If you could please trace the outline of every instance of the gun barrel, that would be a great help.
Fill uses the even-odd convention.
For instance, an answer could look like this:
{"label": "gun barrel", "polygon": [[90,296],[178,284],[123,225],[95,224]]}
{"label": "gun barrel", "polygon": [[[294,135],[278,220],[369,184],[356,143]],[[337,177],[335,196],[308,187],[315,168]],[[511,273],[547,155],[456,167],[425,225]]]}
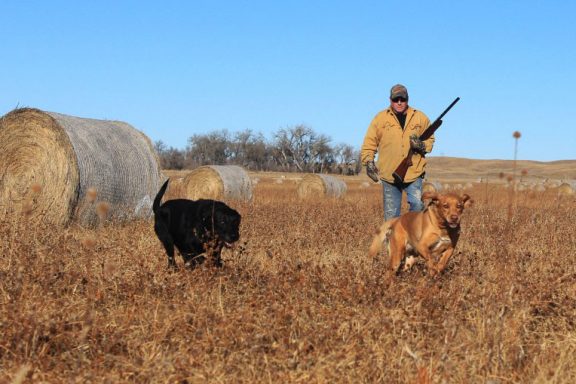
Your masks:
{"label": "gun barrel", "polygon": [[443,116],[447,114],[452,107],[460,100],[460,97],[457,97],[442,113],[437,119],[438,120],[442,119]]}

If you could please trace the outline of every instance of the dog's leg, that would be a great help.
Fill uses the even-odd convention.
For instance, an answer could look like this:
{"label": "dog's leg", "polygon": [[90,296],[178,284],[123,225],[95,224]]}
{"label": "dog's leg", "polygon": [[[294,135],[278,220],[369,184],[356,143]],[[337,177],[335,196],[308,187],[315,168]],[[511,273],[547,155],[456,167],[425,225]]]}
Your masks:
{"label": "dog's leg", "polygon": [[399,273],[399,269],[406,252],[405,234],[402,228],[398,226],[395,230],[395,232],[390,235],[388,239],[388,246],[390,261],[390,268],[393,273],[397,274]]}
{"label": "dog's leg", "polygon": [[437,264],[436,265],[436,269],[438,273],[442,272],[445,268],[448,262],[454,251],[454,248],[451,247],[447,249],[447,250],[443,252],[441,257]]}
{"label": "dog's leg", "polygon": [[435,264],[433,255],[427,246],[422,244],[427,244],[427,242],[425,241],[421,241],[418,245],[416,249],[417,249],[419,255],[423,257],[426,263],[429,274],[433,276],[438,272],[436,264]]}
{"label": "dog's leg", "polygon": [[456,246],[458,242],[460,233],[459,228],[458,230],[449,232],[449,241],[447,238],[445,241],[446,244],[449,244],[447,250],[443,251],[441,256],[437,264],[437,268],[438,272],[442,272],[445,268],[449,260],[453,254]]}
{"label": "dog's leg", "polygon": [[162,243],[164,247],[167,254],[168,260],[168,267],[176,269],[177,267],[175,260],[175,249],[172,237],[168,235],[168,237],[162,239]]}
{"label": "dog's leg", "polygon": [[434,254],[430,248],[431,244],[437,244],[438,235],[434,234],[429,235],[424,237],[416,244],[416,249],[420,255],[426,262],[426,267],[428,268],[428,272],[432,277],[438,273],[438,268],[435,262],[434,258]]}
{"label": "dog's leg", "polygon": [[188,254],[182,254],[186,268],[193,269],[204,261],[204,256],[194,253],[190,253]]}
{"label": "dog's leg", "polygon": [[206,253],[207,259],[211,260],[213,266],[218,267],[222,267],[221,252],[224,246],[225,245],[221,242],[217,240],[208,245],[206,247]]}
{"label": "dog's leg", "polygon": [[168,260],[168,268],[177,268],[174,256],[175,251],[174,248],[174,240],[170,232],[165,223],[165,221],[170,219],[166,219],[164,212],[157,214],[155,221],[154,229],[156,234],[158,238],[161,242],[167,254]]}
{"label": "dog's leg", "polygon": [[219,268],[223,266],[221,258],[221,246],[220,249],[214,250],[212,257],[213,259],[213,264],[214,266]]}

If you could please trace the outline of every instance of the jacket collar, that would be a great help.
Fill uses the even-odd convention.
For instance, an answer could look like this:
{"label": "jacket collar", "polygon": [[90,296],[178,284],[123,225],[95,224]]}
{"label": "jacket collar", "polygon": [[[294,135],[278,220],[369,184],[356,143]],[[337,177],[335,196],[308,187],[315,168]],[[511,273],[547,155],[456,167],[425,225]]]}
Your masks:
{"label": "jacket collar", "polygon": [[[408,105],[408,109],[406,111],[406,123],[404,124],[407,124],[416,112],[417,111],[413,108],[409,106]],[[396,119],[396,115],[392,107],[388,107],[386,110],[387,113],[392,116]]]}
{"label": "jacket collar", "polygon": [[[406,114],[407,118],[411,117],[416,111],[415,109],[409,106],[408,107]],[[392,108],[393,107],[388,107],[386,110],[389,114],[394,115],[395,115],[395,113]]]}

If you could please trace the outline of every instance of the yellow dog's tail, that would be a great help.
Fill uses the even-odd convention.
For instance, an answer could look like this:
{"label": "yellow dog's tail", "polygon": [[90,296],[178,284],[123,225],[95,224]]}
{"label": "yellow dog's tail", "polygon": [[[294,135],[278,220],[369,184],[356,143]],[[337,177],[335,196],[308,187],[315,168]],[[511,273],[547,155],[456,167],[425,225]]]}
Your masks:
{"label": "yellow dog's tail", "polygon": [[386,240],[389,232],[390,232],[392,224],[398,219],[394,218],[383,223],[376,233],[369,249],[369,256],[373,258],[377,256],[382,249],[383,244]]}

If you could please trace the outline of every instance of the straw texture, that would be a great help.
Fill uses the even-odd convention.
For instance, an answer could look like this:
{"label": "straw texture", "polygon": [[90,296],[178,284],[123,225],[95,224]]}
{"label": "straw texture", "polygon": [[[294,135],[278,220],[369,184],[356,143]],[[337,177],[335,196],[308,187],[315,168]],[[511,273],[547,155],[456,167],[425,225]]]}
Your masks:
{"label": "straw texture", "polygon": [[184,177],[171,177],[166,191],[162,200],[165,201],[176,199],[186,199],[186,193],[184,189],[184,185],[183,183]]}
{"label": "straw texture", "polygon": [[73,220],[84,225],[94,225],[99,218],[95,208],[99,201],[109,205],[108,217],[112,219],[130,219],[136,217],[149,217],[151,213],[151,204],[161,180],[159,162],[149,138],[124,122],[81,118],[28,108],[14,110],[0,119],[0,162],[3,168],[0,182],[1,210],[7,214],[19,214],[26,203],[32,208],[29,216],[53,224],[68,224]]}
{"label": "straw texture", "polygon": [[184,193],[182,197],[193,200],[202,199],[211,199],[218,200],[229,199],[247,201],[251,201],[253,194],[253,190],[252,183],[247,173],[242,167],[229,165],[231,166],[208,165],[197,168],[193,170],[184,177],[178,189]]}
{"label": "straw texture", "polygon": [[562,183],[558,188],[558,194],[566,196],[570,196],[575,194],[575,192],[571,185],[567,183]]}
{"label": "straw texture", "polygon": [[308,174],[302,178],[297,188],[297,193],[300,198],[321,197],[330,197],[339,198],[344,196],[347,191],[347,186],[345,182],[333,176],[322,174]]}

